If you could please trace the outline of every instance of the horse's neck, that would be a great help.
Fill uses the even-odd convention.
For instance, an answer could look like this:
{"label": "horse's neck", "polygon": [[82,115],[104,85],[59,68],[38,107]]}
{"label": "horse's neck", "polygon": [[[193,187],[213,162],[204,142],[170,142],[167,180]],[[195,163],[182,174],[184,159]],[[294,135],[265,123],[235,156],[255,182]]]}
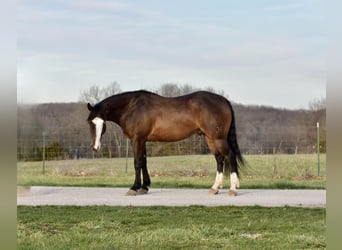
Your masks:
{"label": "horse's neck", "polygon": [[121,117],[126,110],[127,107],[131,99],[131,97],[127,95],[117,95],[107,100],[108,108],[109,113],[108,114],[107,120],[114,122],[118,124],[119,124]]}

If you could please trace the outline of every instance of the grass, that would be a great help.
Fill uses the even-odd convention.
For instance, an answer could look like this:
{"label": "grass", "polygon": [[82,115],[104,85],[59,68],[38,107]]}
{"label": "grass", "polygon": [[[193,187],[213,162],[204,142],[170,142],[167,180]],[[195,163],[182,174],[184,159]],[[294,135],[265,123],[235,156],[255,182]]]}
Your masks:
{"label": "grass", "polygon": [[[17,184],[24,186],[42,185],[53,186],[81,186],[114,187],[129,187],[133,184],[134,176],[133,159],[129,157],[127,172],[126,171],[126,158],[113,158],[108,159],[67,160],[59,161],[47,161],[45,166],[46,172],[42,174],[42,162],[17,162]],[[317,159],[316,155],[246,155],[247,166],[241,170],[241,188],[268,188],[291,189],[299,188],[304,189],[325,189],[326,173],[326,158],[323,153],[321,160],[320,177],[317,176]],[[198,155],[194,156],[148,157],[148,167],[151,177],[152,183],[151,188],[208,188],[214,183],[216,172],[216,163],[214,157],[210,155]],[[226,178],[225,186],[228,187],[229,182]]]}
{"label": "grass", "polygon": [[[64,206],[41,206],[35,207],[17,206],[17,239],[18,249],[322,249],[326,248],[326,233],[325,208],[294,208],[286,207],[280,208],[250,207],[204,207],[200,206],[180,207],[118,207],[96,206],[88,207]],[[109,159],[47,161],[46,172],[42,175],[42,162],[17,162],[17,184],[25,186],[39,185],[60,186],[93,186],[130,187],[134,179],[133,159],[128,159],[128,169],[126,174],[126,158]],[[321,176],[317,177],[316,155],[246,155],[247,166],[242,172],[241,188],[325,188],[326,156],[321,154]],[[209,188],[215,179],[216,163],[211,155],[195,156],[148,157],[148,166],[152,181],[152,187],[170,187]]]}
{"label": "grass", "polygon": [[322,249],[326,248],[325,232],[326,230],[325,209],[289,208],[291,207],[275,208],[253,207],[204,207],[200,206],[180,207],[65,207],[46,206],[42,207],[24,207],[18,206],[17,238],[18,249]]}

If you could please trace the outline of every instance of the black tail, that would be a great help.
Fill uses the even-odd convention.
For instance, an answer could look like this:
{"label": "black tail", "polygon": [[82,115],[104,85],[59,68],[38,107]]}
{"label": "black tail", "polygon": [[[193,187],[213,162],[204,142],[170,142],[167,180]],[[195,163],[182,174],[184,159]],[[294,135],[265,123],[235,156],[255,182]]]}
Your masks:
{"label": "black tail", "polygon": [[231,125],[227,136],[227,140],[229,148],[228,159],[225,160],[225,167],[224,171],[226,175],[229,173],[236,172],[239,178],[239,168],[245,164],[245,162],[243,158],[238,145],[236,133],[235,118],[233,109],[229,101],[228,102],[229,106],[231,110],[232,118]]}

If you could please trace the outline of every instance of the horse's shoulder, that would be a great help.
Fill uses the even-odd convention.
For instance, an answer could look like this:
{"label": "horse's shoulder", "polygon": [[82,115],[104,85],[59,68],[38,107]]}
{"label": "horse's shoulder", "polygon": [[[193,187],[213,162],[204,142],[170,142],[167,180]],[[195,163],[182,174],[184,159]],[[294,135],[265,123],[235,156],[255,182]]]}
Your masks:
{"label": "horse's shoulder", "polygon": [[130,94],[132,94],[129,102],[127,106],[126,107],[126,113],[133,115],[133,114],[138,116],[141,114],[146,112],[149,108],[156,101],[153,101],[157,98],[158,100],[158,95],[155,94],[151,92],[144,90],[138,90],[140,91],[135,91]]}

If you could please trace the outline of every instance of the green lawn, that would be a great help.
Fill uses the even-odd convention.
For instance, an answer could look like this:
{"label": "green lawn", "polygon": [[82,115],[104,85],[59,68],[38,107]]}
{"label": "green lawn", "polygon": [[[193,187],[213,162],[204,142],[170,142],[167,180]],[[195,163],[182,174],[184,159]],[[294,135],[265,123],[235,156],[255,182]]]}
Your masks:
{"label": "green lawn", "polygon": [[199,206],[183,207],[70,207],[24,207],[18,206],[17,238],[18,249],[135,249],[286,249],[326,249],[325,230],[326,232],[325,209],[290,208],[238,207],[203,207]]}
{"label": "green lawn", "polygon": [[[45,164],[45,174],[42,173],[42,162],[17,162],[17,184],[25,186],[41,185],[56,186],[92,186],[129,187],[133,184],[134,178],[133,158],[129,158],[127,172],[126,171],[126,158],[113,158],[108,159],[65,160],[61,161],[47,161]],[[296,188],[325,189],[326,177],[326,156],[321,154],[320,171],[320,176],[317,176],[317,159],[316,155],[245,155],[247,166],[241,170],[241,188],[287,188],[292,189]],[[216,173],[216,163],[214,157],[210,155],[194,155],[190,156],[148,157],[148,167],[151,177],[152,183],[151,187],[180,188],[210,188],[214,181]],[[225,178],[225,187],[227,188],[229,184],[229,180]]]}

